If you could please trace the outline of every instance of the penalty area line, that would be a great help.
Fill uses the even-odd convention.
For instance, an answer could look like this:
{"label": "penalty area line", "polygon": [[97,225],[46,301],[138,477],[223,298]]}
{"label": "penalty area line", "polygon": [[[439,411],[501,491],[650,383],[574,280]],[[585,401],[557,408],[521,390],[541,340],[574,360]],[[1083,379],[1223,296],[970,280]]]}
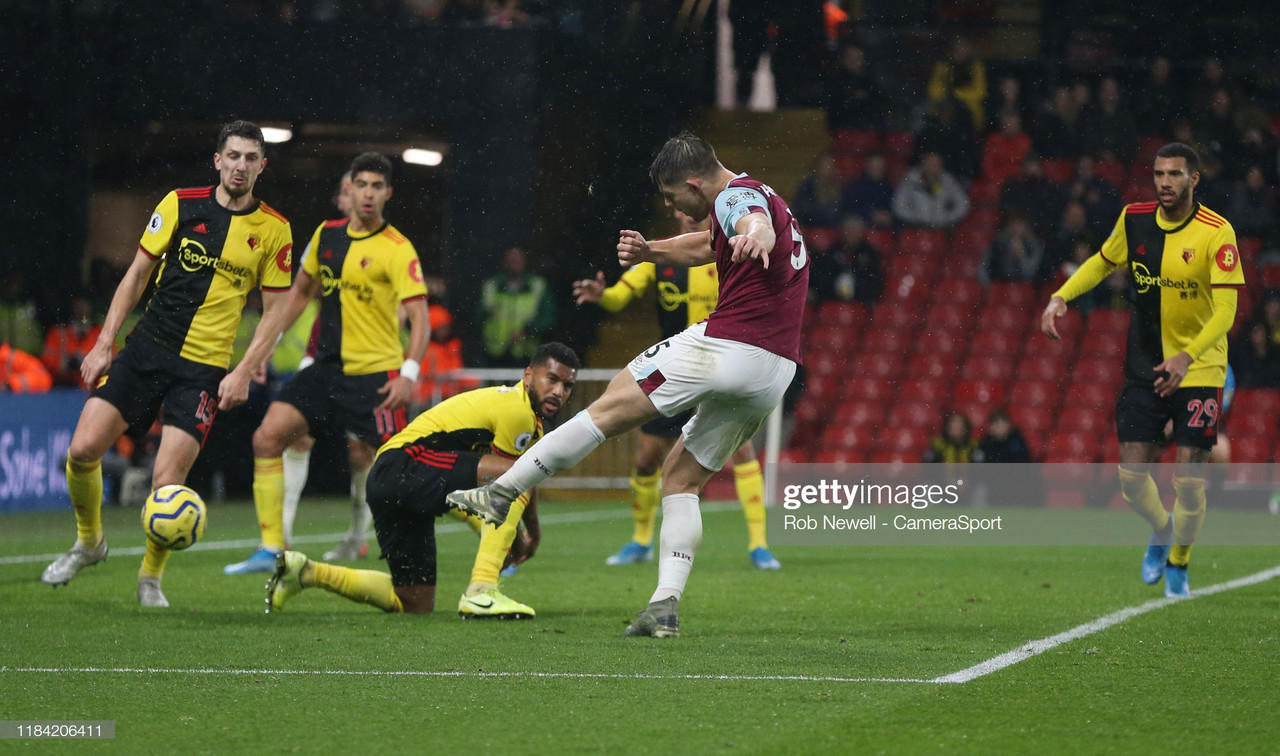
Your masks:
{"label": "penalty area line", "polygon": [[963,670],[935,678],[929,682],[942,684],[965,683],[1001,670],[1051,650],[1061,645],[1102,631],[1134,617],[1178,603],[1268,581],[1280,575],[1280,565],[1251,575],[1192,591],[1190,598],[1162,598],[1125,608],[1080,625],[1058,634],[1031,641],[1020,647]]}
{"label": "penalty area line", "polygon": [[0,667],[0,674],[20,673],[41,674],[178,674],[201,675],[254,676],[420,677],[427,678],[501,678],[683,681],[790,682],[862,683],[933,683],[933,680],[904,678],[865,678],[795,675],[740,675],[718,674],[662,675],[645,674],[499,671],[491,672],[478,671],[352,670],[322,670],[179,668],[106,668],[88,667],[66,668],[26,667]]}

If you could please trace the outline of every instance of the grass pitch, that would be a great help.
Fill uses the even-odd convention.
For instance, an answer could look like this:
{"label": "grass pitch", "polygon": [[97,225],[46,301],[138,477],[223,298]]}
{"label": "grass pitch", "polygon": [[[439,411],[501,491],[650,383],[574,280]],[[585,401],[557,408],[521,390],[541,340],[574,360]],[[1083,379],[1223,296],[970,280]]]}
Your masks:
{"label": "grass pitch", "polygon": [[[221,566],[245,557],[256,534],[251,506],[241,503],[212,507],[204,547],[173,555],[164,582],[170,610],[143,610],[134,597],[139,556],[121,553],[142,543],[136,510],[112,508],[103,513],[113,556],[56,591],[38,581],[46,562],[22,558],[60,552],[75,538],[70,512],[5,516],[0,529],[0,720],[115,720],[116,739],[78,746],[22,740],[0,741],[2,752],[237,753],[771,753],[1134,753],[1173,750],[1189,753],[1274,753],[1280,740],[1278,666],[1280,651],[1280,579],[1163,606],[960,685],[929,682],[1163,594],[1136,579],[1141,547],[1045,548],[997,547],[795,547],[774,549],[785,567],[775,574],[751,569],[741,515],[730,506],[705,512],[705,538],[681,611],[681,639],[623,639],[621,631],[653,590],[655,566],[605,567],[603,560],[627,539],[631,525],[623,500],[598,505],[543,503],[544,539],[539,555],[503,585],[506,593],[537,608],[537,619],[521,622],[461,621],[453,610],[468,577],[476,538],[449,519],[441,520],[439,609],[434,616],[391,616],[316,589],[301,594],[283,614],[264,615],[264,576],[223,576]],[[1202,588],[1280,566],[1280,552],[1264,547],[1200,547],[1193,561],[1192,588]],[[346,526],[346,502],[307,500],[298,518],[299,548],[319,556]],[[352,565],[385,570],[372,558]]]}

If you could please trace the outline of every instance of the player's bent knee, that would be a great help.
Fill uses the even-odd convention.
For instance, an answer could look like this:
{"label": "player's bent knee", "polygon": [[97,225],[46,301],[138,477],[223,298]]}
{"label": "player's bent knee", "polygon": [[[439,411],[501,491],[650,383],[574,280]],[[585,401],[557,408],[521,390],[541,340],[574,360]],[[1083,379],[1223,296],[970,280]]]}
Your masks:
{"label": "player's bent knee", "polygon": [[415,614],[430,613],[434,611],[436,586],[396,586],[394,590],[400,601],[401,611],[408,614]]}

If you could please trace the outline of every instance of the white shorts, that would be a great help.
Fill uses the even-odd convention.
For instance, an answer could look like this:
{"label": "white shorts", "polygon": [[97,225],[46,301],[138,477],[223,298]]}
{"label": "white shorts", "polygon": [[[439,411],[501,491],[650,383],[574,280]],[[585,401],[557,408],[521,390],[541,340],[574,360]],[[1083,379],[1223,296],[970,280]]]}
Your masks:
{"label": "white shorts", "polygon": [[705,335],[705,323],[698,323],[672,338],[656,344],[633,359],[627,368],[659,412],[669,417],[696,406],[697,412],[682,430],[684,445],[702,467],[711,470],[720,470],[736,450],[753,436],[780,402],[796,371],[796,364],[791,360],[755,346]]}

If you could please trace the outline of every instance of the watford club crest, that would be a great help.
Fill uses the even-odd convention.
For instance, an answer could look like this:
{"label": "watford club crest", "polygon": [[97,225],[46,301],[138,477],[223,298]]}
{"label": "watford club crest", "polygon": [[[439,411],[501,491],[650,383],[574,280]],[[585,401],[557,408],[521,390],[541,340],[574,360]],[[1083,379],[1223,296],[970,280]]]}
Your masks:
{"label": "watford club crest", "polygon": [[260,238],[255,234],[251,234],[248,239],[248,245],[251,250],[256,250],[256,248],[260,242]]}
{"label": "watford club crest", "polygon": [[1190,264],[1194,258],[1196,253],[1195,249],[1191,248],[1185,248],[1182,252],[1182,258],[1185,263]]}

